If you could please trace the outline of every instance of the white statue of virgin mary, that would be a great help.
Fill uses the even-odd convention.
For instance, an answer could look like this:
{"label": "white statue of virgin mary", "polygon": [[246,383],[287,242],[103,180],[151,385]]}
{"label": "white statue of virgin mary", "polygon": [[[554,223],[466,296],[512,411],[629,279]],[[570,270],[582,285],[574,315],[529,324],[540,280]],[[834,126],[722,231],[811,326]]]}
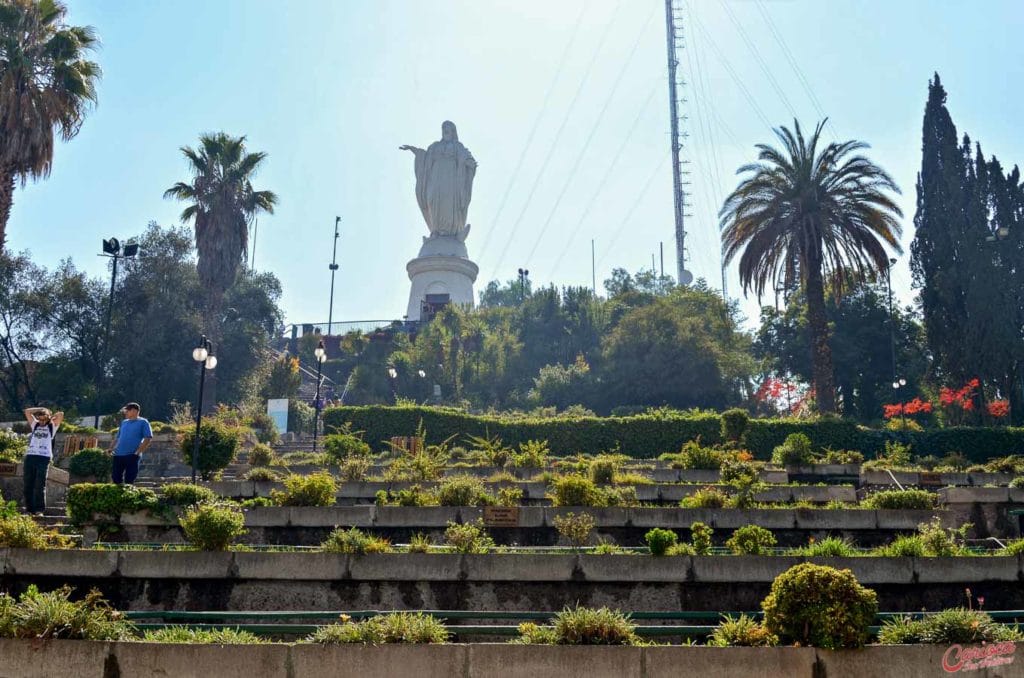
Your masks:
{"label": "white statue of virgin mary", "polygon": [[423,216],[432,237],[449,236],[464,241],[469,231],[467,215],[477,163],[467,148],[459,142],[455,124],[449,120],[442,123],[442,139],[431,144],[426,150],[409,145],[402,145],[399,150],[410,150],[415,156],[416,197]]}

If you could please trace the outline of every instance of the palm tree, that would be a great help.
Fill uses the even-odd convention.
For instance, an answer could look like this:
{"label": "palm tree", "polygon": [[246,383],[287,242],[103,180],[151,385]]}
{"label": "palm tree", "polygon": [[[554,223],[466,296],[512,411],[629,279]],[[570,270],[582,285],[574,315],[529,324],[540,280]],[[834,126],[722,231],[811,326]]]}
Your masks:
{"label": "palm tree", "polygon": [[259,212],[272,213],[278,197],[272,192],[254,190],[251,179],[265,158],[266,152],[248,153],[245,146],[245,137],[234,137],[220,132],[201,135],[198,149],[184,147],[180,149],[189,162],[193,183],[178,182],[164,193],[164,197],[191,202],[180,215],[184,222],[194,221],[195,226],[199,276],[205,292],[209,316],[208,331],[216,334],[219,324],[219,313],[225,292],[234,283],[247,248],[248,227]]}
{"label": "palm tree", "polygon": [[759,143],[758,162],[741,166],[737,174],[749,174],[726,199],[719,214],[726,263],[739,255],[739,274],[745,295],[752,287],[760,300],[770,280],[773,287],[781,280],[788,289],[802,284],[807,298],[814,393],[819,412],[834,412],[836,408],[833,369],[824,299],[826,278],[837,294],[842,292],[844,280],[866,277],[886,270],[889,265],[886,247],[899,254],[902,212],[889,195],[900,191],[888,173],[857,152],[869,146],[861,141],[832,142],[818,152],[824,121],[820,122],[808,141],[795,121],[795,133],[784,127],[774,130],[785,151]]}
{"label": "palm tree", "polygon": [[16,179],[23,183],[29,178],[37,179],[48,175],[52,167],[55,133],[66,141],[76,136],[87,112],[97,99],[95,85],[100,76],[100,66],[84,57],[98,45],[94,28],[66,26],[67,7],[58,0],[4,0],[0,5],[0,250],[4,246]]}

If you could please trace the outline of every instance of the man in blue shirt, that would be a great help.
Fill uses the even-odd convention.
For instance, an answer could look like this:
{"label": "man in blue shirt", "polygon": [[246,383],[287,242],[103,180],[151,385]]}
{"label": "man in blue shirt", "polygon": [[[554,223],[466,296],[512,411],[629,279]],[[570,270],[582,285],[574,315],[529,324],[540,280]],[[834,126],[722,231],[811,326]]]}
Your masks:
{"label": "man in blue shirt", "polygon": [[142,453],[148,448],[152,441],[152,432],[150,424],[147,419],[140,417],[140,405],[131,401],[122,409],[125,418],[121,423],[117,434],[112,444],[113,458],[112,479],[115,484],[132,484],[137,476]]}

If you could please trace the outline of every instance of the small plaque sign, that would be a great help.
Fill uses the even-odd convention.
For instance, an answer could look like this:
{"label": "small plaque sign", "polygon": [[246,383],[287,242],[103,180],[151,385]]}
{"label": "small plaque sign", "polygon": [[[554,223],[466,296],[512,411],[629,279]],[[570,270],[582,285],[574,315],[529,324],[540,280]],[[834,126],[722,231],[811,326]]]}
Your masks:
{"label": "small plaque sign", "polygon": [[0,476],[11,476],[16,475],[17,469],[17,463],[0,462]]}
{"label": "small plaque sign", "polygon": [[939,486],[943,485],[940,473],[930,472],[921,472],[919,475],[919,484],[923,486]]}
{"label": "small plaque sign", "polygon": [[519,507],[489,506],[484,506],[484,522],[487,527],[518,527],[519,523]]}

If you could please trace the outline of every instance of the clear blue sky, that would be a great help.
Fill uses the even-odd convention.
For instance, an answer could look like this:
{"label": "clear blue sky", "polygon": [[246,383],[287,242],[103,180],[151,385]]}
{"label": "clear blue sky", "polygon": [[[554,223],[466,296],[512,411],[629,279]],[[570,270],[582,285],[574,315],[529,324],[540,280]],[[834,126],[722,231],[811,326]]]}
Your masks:
{"label": "clear blue sky", "polygon": [[[247,135],[252,149],[270,153],[256,185],[279,193],[278,213],[260,220],[255,265],[281,277],[289,322],[326,320],[331,237],[335,214],[343,219],[335,320],[401,317],[409,290],[405,267],[426,231],[413,196],[412,156],[397,149],[403,143],[424,146],[439,137],[441,120],[452,119],[479,164],[469,218],[474,228],[467,244],[481,271],[478,289],[490,278],[512,279],[518,266],[529,267],[534,284],[590,284],[590,238],[597,239],[598,285],[614,266],[644,268],[664,240],[667,272],[672,270],[673,253],[663,3],[659,0],[592,0],[583,5],[579,0],[338,0],[314,5],[253,0],[69,0],[72,22],[94,25],[102,38],[100,103],[74,141],[59,146],[51,178],[16,191],[9,245],[50,266],[66,256],[99,275],[104,265],[95,255],[102,237],[138,234],[149,220],[174,224],[182,207],[160,196],[187,171],[178,149],[208,130]],[[1024,108],[1024,6],[1017,1],[848,0],[688,0],[683,66],[691,169],[690,269],[719,286],[717,230],[714,215],[755,143],[771,139],[769,125],[788,123],[795,113],[808,127],[820,116],[813,95],[841,138],[856,137],[872,144],[871,156],[890,171],[903,189],[906,246],[912,237],[915,174],[920,162],[920,128],[929,77],[938,70],[949,93],[953,121],[1008,166],[1024,161],[1019,112]],[[893,278],[901,298],[910,300],[907,252]],[[775,34],[788,48],[810,90],[810,96]],[[748,299],[742,308],[756,320],[757,302]],[[729,292],[739,292],[732,272]]]}

